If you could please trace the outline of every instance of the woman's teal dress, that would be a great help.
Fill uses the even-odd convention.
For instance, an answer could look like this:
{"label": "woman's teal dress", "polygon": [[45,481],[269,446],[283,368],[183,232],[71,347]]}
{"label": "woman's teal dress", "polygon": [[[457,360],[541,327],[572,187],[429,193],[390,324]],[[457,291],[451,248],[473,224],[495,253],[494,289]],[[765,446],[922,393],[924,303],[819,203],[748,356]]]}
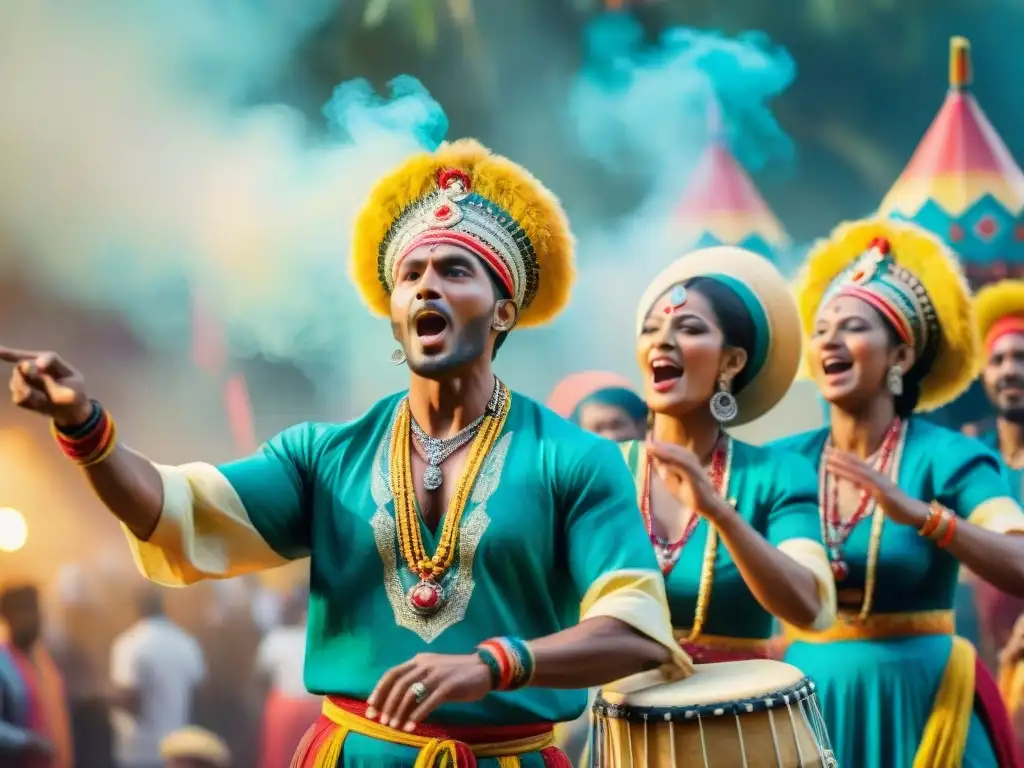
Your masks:
{"label": "woman's teal dress", "polygon": [[[814,678],[835,754],[843,768],[911,768],[954,642],[951,633],[877,640],[841,640],[824,643],[797,641],[789,646],[784,659]],[[912,498],[939,503],[966,519],[988,501],[1010,496],[998,459],[977,440],[913,417],[908,423],[898,467],[898,485]],[[916,612],[953,611],[959,561],[912,528],[886,521],[882,527],[872,616]],[[869,515],[853,528],[844,548],[844,558],[851,570],[839,589],[864,589],[873,516]],[[962,765],[966,768],[987,768],[997,765],[992,745],[976,711],[972,716]],[[821,429],[777,441],[773,447],[799,452],[818,467],[829,430]]]}
{"label": "woman's teal dress", "polygon": [[[817,478],[813,468],[806,459],[792,452],[783,452],[732,440],[732,458],[728,473],[728,487],[724,494],[743,518],[768,541],[810,568],[821,580],[824,605],[820,621],[828,624],[833,614],[833,595],[830,572],[822,543],[817,500]],[[774,619],[757,601],[744,580],[730,552],[720,541],[716,549],[710,598],[700,636],[683,645],[697,663],[768,657],[770,653]],[[700,518],[689,541],[683,548],[676,563],[665,579],[673,626],[684,639],[693,627],[711,523]],[[641,442],[622,443],[623,454],[636,481],[638,496],[642,497],[647,471],[647,458]]]}

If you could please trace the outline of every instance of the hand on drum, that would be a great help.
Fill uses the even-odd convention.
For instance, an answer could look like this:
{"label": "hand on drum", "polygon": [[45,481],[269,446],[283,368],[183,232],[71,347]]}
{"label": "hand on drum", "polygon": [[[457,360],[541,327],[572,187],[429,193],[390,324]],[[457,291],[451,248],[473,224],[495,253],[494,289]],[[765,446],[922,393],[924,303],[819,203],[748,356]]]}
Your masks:
{"label": "hand on drum", "polygon": [[81,374],[51,352],[33,352],[13,349],[0,346],[0,361],[14,364],[9,384],[12,402],[19,407],[53,418],[58,424],[69,426],[86,422],[92,412],[92,405],[85,391],[85,385]]}
{"label": "hand on drum", "polygon": [[852,454],[830,449],[825,456],[827,470],[837,477],[847,481],[871,494],[888,517],[896,523],[920,528],[928,518],[929,510],[927,505],[908,496],[890,478],[856,456]]}
{"label": "hand on drum", "polygon": [[653,462],[653,466],[659,477],[666,486],[680,501],[684,508],[693,509],[696,513],[713,520],[729,506],[716,492],[705,467],[694,453],[678,445],[654,441],[647,441],[646,449]]}
{"label": "hand on drum", "polygon": [[411,732],[442,704],[452,702],[469,702],[481,700],[492,690],[491,671],[477,654],[449,655],[421,653],[411,660],[386,672],[368,698],[367,719],[377,719],[383,725]]}

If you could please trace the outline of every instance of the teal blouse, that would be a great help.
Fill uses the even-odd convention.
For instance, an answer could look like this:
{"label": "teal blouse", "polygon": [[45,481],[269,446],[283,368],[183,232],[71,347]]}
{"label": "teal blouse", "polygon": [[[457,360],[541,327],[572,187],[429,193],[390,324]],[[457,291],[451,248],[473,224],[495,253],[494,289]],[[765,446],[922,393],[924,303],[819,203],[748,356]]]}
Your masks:
{"label": "teal blouse", "polygon": [[[909,422],[898,470],[898,485],[910,497],[928,502],[934,500],[966,520],[982,503],[991,499],[1010,496],[1001,463],[993,453],[976,439],[913,417]],[[914,528],[886,521],[883,527],[878,558],[873,613],[886,613],[952,609],[957,584],[958,561],[947,551],[939,548],[930,540],[919,535]],[[872,524],[869,517],[855,526],[844,547],[844,558],[850,569],[849,576],[838,586],[842,589],[863,589]],[[829,430],[820,429],[776,441],[774,447],[800,453],[818,469]]]}
{"label": "teal blouse", "polygon": [[[272,438],[257,455],[218,467],[238,494],[256,531],[278,554],[289,559],[311,556],[311,588],[305,678],[309,691],[365,699],[386,670],[423,652],[466,654],[487,637],[513,635],[535,639],[576,625],[582,598],[592,584],[607,573],[624,569],[657,570],[656,560],[642,528],[635,524],[638,513],[632,481],[615,444],[587,433],[525,397],[514,394],[507,421],[476,482],[462,522],[456,559],[443,582],[449,599],[437,613],[425,619],[408,609],[404,593],[415,581],[398,552],[389,474],[390,433],[402,392],[382,400],[360,418],[343,425],[302,423]],[[432,718],[433,722],[466,725],[507,725],[572,720],[587,704],[587,691],[529,688],[509,693],[493,693],[481,702],[445,704]],[[420,521],[425,548],[433,553],[439,536]]]}
{"label": "teal blouse", "polygon": [[[726,496],[745,520],[772,544],[777,546],[790,539],[809,539],[821,545],[821,531],[818,512],[817,481],[814,471],[806,459],[792,452],[773,450],[733,440],[732,462]],[[702,634],[722,637],[765,640],[772,637],[774,619],[758,602],[745,583],[731,554],[719,540],[713,574],[713,582]],[[674,628],[691,629],[694,622],[706,544],[710,528],[709,522],[701,518],[666,580],[666,589]],[[643,487],[646,468],[639,441],[625,444],[623,451],[639,491]]]}

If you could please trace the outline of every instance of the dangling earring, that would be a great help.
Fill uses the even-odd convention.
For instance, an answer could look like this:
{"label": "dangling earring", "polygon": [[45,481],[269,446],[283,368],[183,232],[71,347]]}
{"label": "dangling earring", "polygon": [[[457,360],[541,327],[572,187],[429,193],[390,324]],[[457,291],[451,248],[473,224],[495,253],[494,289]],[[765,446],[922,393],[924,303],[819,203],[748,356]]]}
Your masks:
{"label": "dangling earring", "polygon": [[734,420],[738,414],[738,404],[736,399],[730,391],[730,383],[723,373],[719,380],[719,390],[715,392],[710,401],[709,406],[711,412],[714,418],[721,424],[726,424]]}
{"label": "dangling earring", "polygon": [[403,348],[400,347],[393,351],[390,357],[391,363],[394,365],[400,365],[406,362],[406,356]]}
{"label": "dangling earring", "polygon": [[903,373],[899,366],[893,365],[888,369],[886,382],[887,387],[894,396],[898,397],[902,395],[904,390]]}

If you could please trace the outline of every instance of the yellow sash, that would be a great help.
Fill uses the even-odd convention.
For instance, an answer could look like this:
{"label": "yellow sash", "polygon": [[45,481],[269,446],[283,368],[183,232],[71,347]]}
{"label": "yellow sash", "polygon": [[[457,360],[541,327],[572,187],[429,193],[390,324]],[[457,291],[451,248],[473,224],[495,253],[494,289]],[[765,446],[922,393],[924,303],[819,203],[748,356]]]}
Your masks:
{"label": "yellow sash", "polygon": [[912,768],[958,768],[962,765],[973,708],[975,693],[975,649],[969,641],[954,636],[952,650],[922,736]]}
{"label": "yellow sash", "polygon": [[1017,662],[1011,665],[1000,665],[998,677],[998,685],[1001,696],[1011,717],[1014,718],[1024,701],[1024,662]]}
{"label": "yellow sash", "polygon": [[[380,741],[420,749],[413,768],[457,768],[456,744],[454,740],[420,735],[389,727],[347,711],[328,699],[324,699],[322,714],[339,727],[319,749],[313,764],[315,768],[335,768],[341,756],[345,739],[350,731]],[[496,758],[500,768],[520,768],[519,755],[537,752],[554,744],[554,735],[549,732],[535,736],[509,741],[486,744],[469,744],[473,754],[478,757]]]}

